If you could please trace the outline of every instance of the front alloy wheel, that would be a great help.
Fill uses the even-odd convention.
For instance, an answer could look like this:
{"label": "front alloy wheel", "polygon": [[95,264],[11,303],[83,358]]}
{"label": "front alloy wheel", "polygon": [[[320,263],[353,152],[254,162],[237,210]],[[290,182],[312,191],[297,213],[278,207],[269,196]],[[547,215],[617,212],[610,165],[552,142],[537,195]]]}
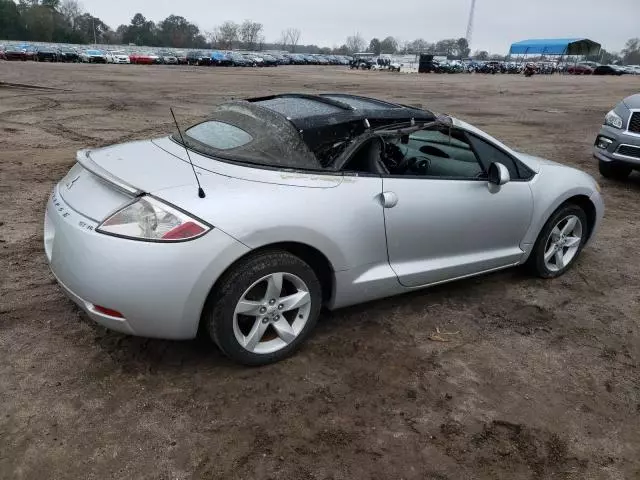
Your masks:
{"label": "front alloy wheel", "polygon": [[575,257],[582,242],[583,228],[581,221],[576,215],[570,215],[557,223],[550,233],[546,242],[544,258],[545,266],[550,272],[558,272],[571,263]]}
{"label": "front alloy wheel", "polygon": [[548,220],[539,235],[527,263],[529,267],[534,273],[543,278],[552,278],[560,276],[573,265],[588,238],[588,228],[587,217],[584,211],[580,206],[573,204],[564,204]]}
{"label": "front alloy wheel", "polygon": [[315,325],[320,311],[322,300],[321,285],[313,269],[301,259],[285,251],[273,250],[256,253],[237,262],[218,282],[211,293],[204,310],[203,324],[210,336],[222,351],[233,360],[246,365],[262,365],[281,360],[295,351],[306,339]]}

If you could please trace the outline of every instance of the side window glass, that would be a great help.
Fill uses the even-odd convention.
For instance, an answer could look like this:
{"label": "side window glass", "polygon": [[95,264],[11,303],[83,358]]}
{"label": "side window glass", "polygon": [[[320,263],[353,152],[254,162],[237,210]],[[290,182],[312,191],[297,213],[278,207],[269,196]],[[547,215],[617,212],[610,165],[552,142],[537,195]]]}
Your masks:
{"label": "side window glass", "polygon": [[509,171],[510,176],[512,179],[516,179],[520,178],[518,170],[512,158],[501,150],[476,136],[469,134],[468,137],[483,164],[487,169],[490,164],[495,162],[503,164]]}
{"label": "side window glass", "polygon": [[422,176],[467,179],[477,178],[484,175],[484,170],[479,162],[464,133],[455,129],[443,129],[434,127],[416,132],[410,135],[408,143],[398,145],[403,155],[406,166],[406,175],[418,175]]}

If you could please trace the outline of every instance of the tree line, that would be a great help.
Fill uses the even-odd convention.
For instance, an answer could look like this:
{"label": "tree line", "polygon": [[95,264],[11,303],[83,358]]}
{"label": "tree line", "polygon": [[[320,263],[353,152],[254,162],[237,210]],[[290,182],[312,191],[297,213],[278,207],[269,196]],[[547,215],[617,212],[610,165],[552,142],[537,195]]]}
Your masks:
{"label": "tree line", "polygon": [[[430,53],[462,58],[469,58],[471,51],[465,38],[451,39],[430,42],[421,38],[411,41],[404,41],[391,36],[372,39],[367,43],[360,33],[348,37],[342,45],[332,48],[301,44],[302,32],[296,28],[285,28],[276,42],[266,43],[263,24],[249,20],[239,23],[228,20],[209,31],[202,32],[199,27],[181,16],[171,15],[157,23],[147,19],[142,13],[136,13],[129,24],[119,26],[114,30],[99,18],[85,12],[77,0],[0,0],[0,39],[81,44],[132,44],[142,46],[184,48],[205,48],[263,50],[279,49],[296,53],[349,54],[366,51],[375,54],[407,54]],[[604,63],[640,64],[640,38],[629,39],[620,54],[603,51],[595,60]],[[475,51],[472,57],[479,60],[504,59],[502,55],[492,55],[486,51]]]}
{"label": "tree line", "polygon": [[343,52],[355,53],[356,52],[365,52],[372,53],[376,55],[385,54],[417,54],[421,53],[434,54],[439,54],[463,58],[467,58],[471,52],[466,38],[452,39],[446,39],[431,43],[423,39],[418,39],[411,41],[404,41],[391,36],[387,36],[381,40],[375,36],[368,44],[360,33],[354,35],[347,37],[345,44],[338,48],[336,53]]}

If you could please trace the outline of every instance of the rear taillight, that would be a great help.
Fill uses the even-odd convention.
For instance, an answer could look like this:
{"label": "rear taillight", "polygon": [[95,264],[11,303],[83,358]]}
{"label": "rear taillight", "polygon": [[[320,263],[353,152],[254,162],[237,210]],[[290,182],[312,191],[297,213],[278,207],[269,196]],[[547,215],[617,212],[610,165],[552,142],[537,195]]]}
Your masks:
{"label": "rear taillight", "polygon": [[212,227],[191,217],[185,213],[150,196],[143,196],[106,219],[96,228],[96,232],[138,240],[146,240],[162,242],[173,242],[194,239],[208,232]]}
{"label": "rear taillight", "polygon": [[109,316],[117,318],[124,318],[124,316],[119,312],[115,310],[104,307],[98,305],[94,305],[94,310],[99,313]]}

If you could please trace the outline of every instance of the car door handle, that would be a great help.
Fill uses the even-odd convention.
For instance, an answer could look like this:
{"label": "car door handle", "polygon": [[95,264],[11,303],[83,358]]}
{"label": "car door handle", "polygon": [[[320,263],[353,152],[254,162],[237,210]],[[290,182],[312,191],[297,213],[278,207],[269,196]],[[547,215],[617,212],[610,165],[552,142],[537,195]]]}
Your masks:
{"label": "car door handle", "polygon": [[388,191],[387,192],[383,192],[381,195],[382,201],[382,206],[385,208],[392,208],[396,206],[398,202],[398,197],[394,192]]}

